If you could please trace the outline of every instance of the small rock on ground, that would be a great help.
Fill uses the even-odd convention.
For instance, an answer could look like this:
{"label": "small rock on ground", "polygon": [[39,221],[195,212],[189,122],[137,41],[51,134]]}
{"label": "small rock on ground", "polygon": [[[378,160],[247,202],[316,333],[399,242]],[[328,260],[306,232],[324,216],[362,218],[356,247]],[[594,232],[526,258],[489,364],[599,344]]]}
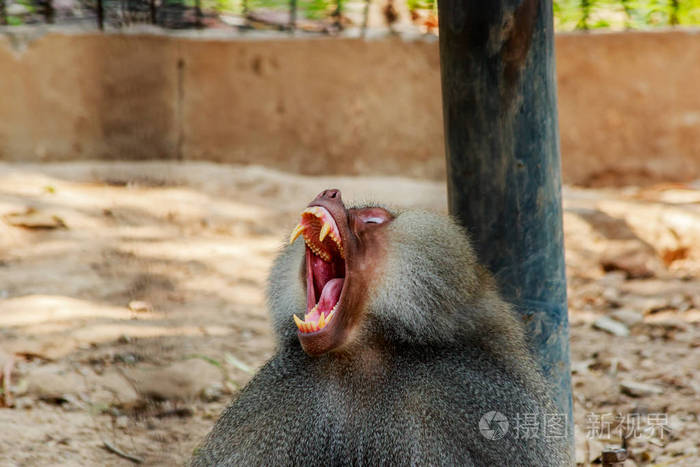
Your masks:
{"label": "small rock on ground", "polygon": [[36,369],[27,375],[26,379],[27,385],[27,393],[40,399],[55,401],[65,399],[70,396],[85,392],[87,388],[84,377],[74,372],[56,365],[46,365]]}
{"label": "small rock on ground", "polygon": [[643,320],[643,314],[633,310],[627,309],[620,309],[612,312],[610,315],[611,318],[626,325],[626,326],[631,327],[642,322]]}
{"label": "small rock on ground", "polygon": [[663,389],[657,386],[649,384],[626,380],[620,383],[620,387],[623,393],[627,394],[633,397],[643,397],[655,395],[659,395],[663,393]]}
{"label": "small rock on ground", "polygon": [[596,320],[593,324],[595,328],[609,333],[618,336],[624,337],[629,335],[629,330],[626,325],[618,321],[616,321],[608,317],[604,316]]}
{"label": "small rock on ground", "polygon": [[196,398],[208,387],[216,383],[221,383],[222,379],[221,371],[213,365],[201,359],[195,358],[179,362],[166,367],[150,369],[131,369],[125,372],[127,377],[141,396],[159,400],[186,400]]}

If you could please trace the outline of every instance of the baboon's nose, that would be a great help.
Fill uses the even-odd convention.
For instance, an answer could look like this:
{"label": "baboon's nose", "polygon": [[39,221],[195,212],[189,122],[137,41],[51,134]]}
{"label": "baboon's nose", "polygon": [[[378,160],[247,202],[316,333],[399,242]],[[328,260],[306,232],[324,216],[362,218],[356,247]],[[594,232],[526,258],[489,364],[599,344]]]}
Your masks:
{"label": "baboon's nose", "polygon": [[341,192],[337,189],[328,189],[321,192],[314,200],[315,201],[323,200],[332,201],[341,201]]}

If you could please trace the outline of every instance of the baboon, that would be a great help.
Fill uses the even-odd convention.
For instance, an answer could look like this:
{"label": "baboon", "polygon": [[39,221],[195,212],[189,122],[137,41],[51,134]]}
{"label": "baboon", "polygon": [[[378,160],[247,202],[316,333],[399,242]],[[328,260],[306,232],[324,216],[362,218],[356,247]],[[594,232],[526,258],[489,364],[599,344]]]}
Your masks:
{"label": "baboon", "polygon": [[[192,466],[233,465],[570,465],[566,433],[543,433],[543,417],[557,413],[528,347],[520,319],[500,297],[493,278],[478,263],[465,231],[448,217],[422,211],[392,210],[373,205],[346,208],[337,189],[321,192],[302,213],[301,221],[274,263],[268,283],[268,303],[277,340],[277,351],[224,412],[202,445],[195,450]],[[537,419],[538,431],[523,434],[516,421]]]}

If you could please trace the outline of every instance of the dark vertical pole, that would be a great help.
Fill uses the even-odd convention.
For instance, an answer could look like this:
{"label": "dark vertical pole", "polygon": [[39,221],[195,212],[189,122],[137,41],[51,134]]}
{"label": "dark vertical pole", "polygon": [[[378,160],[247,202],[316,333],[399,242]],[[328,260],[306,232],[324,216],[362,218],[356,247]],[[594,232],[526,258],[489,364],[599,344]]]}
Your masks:
{"label": "dark vertical pole", "polygon": [[203,17],[201,5],[201,0],[195,0],[195,8],[196,26],[197,28],[201,28],[203,27],[203,23],[202,21]]}
{"label": "dark vertical pole", "polygon": [[157,21],[157,16],[156,1],[154,0],[149,0],[151,25],[152,24],[156,25]]}
{"label": "dark vertical pole", "polygon": [[581,17],[576,27],[579,29],[588,30],[588,22],[590,18],[592,3],[593,0],[581,0],[580,3]]}
{"label": "dark vertical pole", "polygon": [[297,5],[297,0],[290,0],[290,17],[289,28],[291,32],[294,32],[296,28]]}
{"label": "dark vertical pole", "polygon": [[481,261],[494,273],[506,298],[515,304],[527,325],[529,337],[563,414],[568,417],[568,432],[573,450],[572,399],[570,377],[568,326],[562,223],[560,167],[554,60],[552,0],[439,0],[440,48],[447,163],[449,209],[470,231]]}
{"label": "dark vertical pole", "polygon": [[44,8],[44,12],[45,20],[47,24],[52,24],[54,23],[55,15],[55,11],[53,5],[52,0],[46,0],[45,3]]}
{"label": "dark vertical pole", "polygon": [[185,132],[183,123],[184,121],[184,97],[185,89],[184,85],[185,75],[185,62],[182,58],[177,61],[177,108],[176,106],[177,115],[178,135],[176,151],[176,156],[178,161],[183,161],[184,153]]}
{"label": "dark vertical pole", "polygon": [[104,11],[103,0],[97,0],[97,19],[98,27],[100,30],[104,30]]}
{"label": "dark vertical pole", "polygon": [[5,4],[5,0],[0,0],[0,25],[6,25],[7,23],[6,9]]}
{"label": "dark vertical pole", "polygon": [[672,26],[675,26],[679,24],[679,14],[680,4],[679,0],[671,0],[670,8],[671,8],[670,20],[669,21]]}
{"label": "dark vertical pole", "polygon": [[335,10],[333,14],[334,18],[334,22],[336,26],[338,31],[342,31],[343,27],[342,21],[343,7],[343,0],[337,0],[336,10]]}

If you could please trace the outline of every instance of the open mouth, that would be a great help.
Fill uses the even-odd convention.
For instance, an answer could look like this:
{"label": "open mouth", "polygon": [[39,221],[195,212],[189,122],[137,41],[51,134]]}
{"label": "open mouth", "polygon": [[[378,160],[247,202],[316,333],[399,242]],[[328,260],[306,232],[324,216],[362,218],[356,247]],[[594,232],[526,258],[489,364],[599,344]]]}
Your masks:
{"label": "open mouth", "polygon": [[291,234],[290,243],[294,241],[299,235],[303,235],[306,246],[305,259],[307,290],[307,310],[303,320],[294,315],[294,321],[301,333],[313,333],[321,331],[329,325],[335,317],[343,288],[346,274],[345,254],[339,229],[332,215],[324,208],[320,206],[310,206],[303,211],[301,221]]}

